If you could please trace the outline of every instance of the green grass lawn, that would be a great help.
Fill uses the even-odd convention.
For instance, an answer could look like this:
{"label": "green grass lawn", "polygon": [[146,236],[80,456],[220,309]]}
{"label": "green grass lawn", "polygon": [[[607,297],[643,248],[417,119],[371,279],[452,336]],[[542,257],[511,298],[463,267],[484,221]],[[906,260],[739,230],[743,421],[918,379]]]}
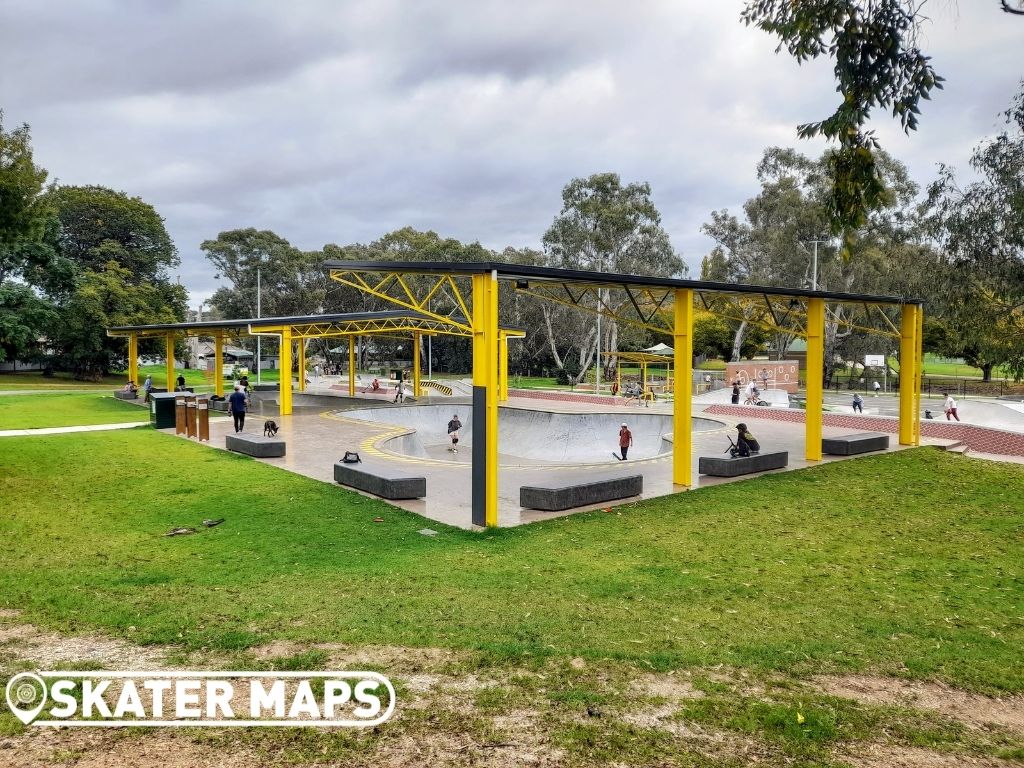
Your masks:
{"label": "green grass lawn", "polygon": [[[56,393],[52,394],[0,395],[0,429],[29,429],[34,428],[148,421],[149,414],[147,409],[136,404],[115,400],[111,394],[83,393]],[[4,449],[0,445],[0,456]]]}
{"label": "green grass lawn", "polygon": [[[0,605],[24,609],[29,620],[69,633],[96,628],[143,643],[175,643],[187,648],[239,649],[273,639],[473,649],[501,658],[572,657],[634,661],[658,669],[715,665],[796,673],[865,669],[893,675],[943,679],[978,690],[1024,691],[1020,498],[1024,495],[1024,471],[1020,466],[965,459],[927,448],[844,462],[627,505],[612,513],[583,514],[516,529],[470,533],[430,523],[441,535],[421,536],[424,519],[336,487],[146,429],[119,432],[0,440],[0,530],[11,545],[0,552]],[[170,527],[196,525],[207,517],[227,517],[227,523],[194,536],[163,538]]]}
{"label": "green grass lawn", "polygon": [[114,389],[122,387],[127,379],[120,375],[112,375],[105,378],[100,382],[87,382],[74,380],[69,373],[57,372],[51,377],[44,377],[41,373],[29,372],[15,372],[11,373],[0,373],[0,390],[18,390],[25,389],[29,390],[52,389]]}

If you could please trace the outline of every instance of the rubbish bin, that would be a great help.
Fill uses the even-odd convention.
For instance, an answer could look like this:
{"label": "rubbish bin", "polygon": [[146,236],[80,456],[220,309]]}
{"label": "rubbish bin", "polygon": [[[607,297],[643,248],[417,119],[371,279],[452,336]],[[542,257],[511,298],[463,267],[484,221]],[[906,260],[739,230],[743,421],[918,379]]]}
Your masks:
{"label": "rubbish bin", "polygon": [[150,398],[150,420],[151,426],[157,429],[171,428],[175,427],[175,407],[176,393],[172,392],[166,392],[152,394]]}

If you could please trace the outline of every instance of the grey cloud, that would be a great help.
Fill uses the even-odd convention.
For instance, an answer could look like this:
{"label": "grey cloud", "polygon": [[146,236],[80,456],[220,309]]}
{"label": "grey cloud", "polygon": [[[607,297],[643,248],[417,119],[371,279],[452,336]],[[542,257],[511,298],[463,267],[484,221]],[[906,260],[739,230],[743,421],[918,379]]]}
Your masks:
{"label": "grey cloud", "polygon": [[[216,289],[198,246],[222,230],[251,226],[272,229],[304,249],[372,239],[406,224],[500,249],[506,245],[539,247],[541,235],[560,209],[560,189],[570,178],[613,169],[627,181],[650,180],[664,224],[693,269],[711,246],[698,230],[712,209],[737,208],[756,191],[754,167],[765,146],[781,144],[815,156],[822,144],[796,141],[795,125],[829,115],[838,100],[827,61],[799,67],[786,55],[775,55],[773,38],[739,24],[740,0],[719,3],[652,0],[630,4],[609,0],[476,0],[337,2],[46,2],[8,0],[0,10],[0,104],[9,123],[30,122],[39,161],[66,184],[99,183],[142,196],[163,214],[182,255],[181,278],[200,299]],[[964,3],[959,18],[936,20],[925,41],[949,84],[925,109],[920,132],[906,138],[885,114],[874,121],[884,144],[925,184],[939,161],[963,165],[973,144],[993,129],[1024,71],[1023,22],[1015,27],[996,10]]]}

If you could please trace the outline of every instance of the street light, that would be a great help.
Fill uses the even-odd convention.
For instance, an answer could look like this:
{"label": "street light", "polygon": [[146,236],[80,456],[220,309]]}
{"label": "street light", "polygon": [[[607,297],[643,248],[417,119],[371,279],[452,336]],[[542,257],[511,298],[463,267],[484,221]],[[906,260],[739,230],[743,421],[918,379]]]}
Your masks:
{"label": "street light", "polygon": [[[813,243],[814,248],[812,256],[812,281],[811,290],[817,290],[817,272],[818,250],[818,243],[826,244],[830,242],[830,240],[824,239],[812,239],[805,242]],[[803,242],[797,241],[806,252],[808,250],[803,246]]]}

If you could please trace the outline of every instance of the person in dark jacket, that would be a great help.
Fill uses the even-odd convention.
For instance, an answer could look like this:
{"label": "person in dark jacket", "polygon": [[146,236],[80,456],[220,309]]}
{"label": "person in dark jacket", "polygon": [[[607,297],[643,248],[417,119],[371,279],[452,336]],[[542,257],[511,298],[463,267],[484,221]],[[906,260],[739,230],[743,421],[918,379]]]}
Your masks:
{"label": "person in dark jacket", "polygon": [[234,425],[235,433],[241,432],[244,428],[247,400],[246,396],[240,385],[236,385],[233,392],[228,399],[228,406],[232,416]]}
{"label": "person in dark jacket", "polygon": [[759,453],[760,449],[759,443],[748,429],[746,423],[741,423],[736,425],[737,433],[737,445],[740,456],[750,456],[748,455]]}
{"label": "person in dark jacket", "polygon": [[739,404],[740,393],[739,380],[733,380],[732,387],[731,403],[735,405]]}

